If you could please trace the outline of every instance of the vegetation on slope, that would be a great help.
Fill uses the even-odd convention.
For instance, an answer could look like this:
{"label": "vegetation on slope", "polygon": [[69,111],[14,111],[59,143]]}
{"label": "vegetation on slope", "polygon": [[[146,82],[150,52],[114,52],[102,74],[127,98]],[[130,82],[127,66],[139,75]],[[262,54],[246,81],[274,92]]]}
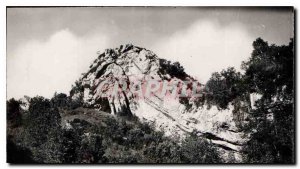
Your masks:
{"label": "vegetation on slope", "polygon": [[8,116],[14,116],[16,109],[19,113],[13,118],[8,119],[8,128],[7,161],[10,163],[218,163],[222,162],[217,151],[213,145],[207,141],[200,138],[193,134],[189,135],[179,144],[178,140],[165,137],[163,132],[155,131],[151,125],[140,122],[137,118],[124,116],[117,117],[105,112],[79,107],[74,108],[67,97],[63,94],[57,94],[50,100],[40,97],[31,98],[28,111],[20,109],[18,102],[12,99],[7,102],[8,108]]}
{"label": "vegetation on slope", "polygon": [[205,101],[211,105],[215,105],[220,109],[226,109],[229,103],[236,101],[250,102],[249,97],[250,93],[256,93],[262,95],[261,99],[257,100],[255,104],[255,109],[249,107],[247,112],[249,123],[241,128],[246,135],[251,134],[250,139],[243,148],[244,158],[244,162],[249,163],[295,163],[295,115],[294,102],[295,94],[294,59],[294,46],[292,38],[289,44],[280,46],[270,45],[265,41],[259,38],[253,42],[253,51],[248,61],[242,63],[242,68],[245,72],[243,75],[232,68],[219,72],[213,73],[206,86],[209,94],[205,95]]}

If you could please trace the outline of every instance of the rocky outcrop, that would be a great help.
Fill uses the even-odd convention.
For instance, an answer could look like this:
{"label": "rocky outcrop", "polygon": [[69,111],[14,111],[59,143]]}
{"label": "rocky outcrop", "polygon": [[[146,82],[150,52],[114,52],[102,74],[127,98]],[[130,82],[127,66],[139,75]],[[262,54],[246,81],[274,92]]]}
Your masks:
{"label": "rocky outcrop", "polygon": [[[87,106],[103,110],[103,107],[109,107],[112,114],[124,113],[133,114],[141,119],[154,124],[160,130],[164,130],[167,135],[175,135],[182,136],[188,132],[197,132],[200,137],[206,138],[219,147],[224,154],[224,158],[233,152],[237,160],[241,158],[239,152],[244,141],[243,137],[243,133],[239,131],[234,118],[234,104],[229,106],[227,110],[219,110],[213,106],[209,109],[206,105],[199,106],[194,102],[192,98],[187,99],[187,103],[183,104],[178,97],[171,97],[171,91],[168,96],[155,93],[145,94],[144,89],[150,86],[145,86],[146,83],[152,80],[158,81],[160,84],[176,82],[177,86],[169,86],[168,90],[173,91],[181,84],[186,83],[183,81],[196,81],[188,75],[184,77],[177,77],[168,73],[168,71],[164,71],[160,63],[161,60],[151,51],[143,48],[128,44],[115,49],[108,49],[97,58],[90,66],[88,71],[82,75],[79,81],[84,90],[73,91],[72,94],[73,99],[78,99],[82,97],[84,102]],[[238,120],[243,120],[244,117],[239,117]],[[240,109],[236,109],[235,113],[237,114]],[[118,92],[113,93],[116,87]],[[103,100],[106,100],[105,106]]]}

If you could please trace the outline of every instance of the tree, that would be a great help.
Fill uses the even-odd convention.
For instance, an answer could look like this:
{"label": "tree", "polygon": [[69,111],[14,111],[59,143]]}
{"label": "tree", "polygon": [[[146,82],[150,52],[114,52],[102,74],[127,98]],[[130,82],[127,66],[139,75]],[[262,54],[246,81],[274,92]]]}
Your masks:
{"label": "tree", "polygon": [[38,146],[46,142],[49,131],[57,129],[60,125],[60,115],[58,111],[57,107],[52,107],[51,104],[50,100],[44,98],[40,96],[36,96],[38,97],[35,97],[30,100],[29,113],[27,120],[29,122],[27,126],[26,126],[29,132],[29,136],[32,141],[32,143]]}
{"label": "tree", "polygon": [[215,105],[220,109],[226,109],[228,105],[228,103],[232,101],[238,96],[242,95],[244,92],[245,87],[243,86],[243,82],[242,75],[238,72],[232,67],[230,67],[225,70],[222,70],[220,73],[218,72],[213,73],[211,78],[210,78],[206,84],[206,97],[207,103],[211,105]]}
{"label": "tree", "polygon": [[295,150],[294,143],[295,130],[294,121],[294,51],[293,38],[288,45],[277,46],[275,45],[269,45],[268,42],[264,41],[260,38],[253,42],[254,49],[250,58],[248,61],[243,63],[243,68],[245,71],[245,80],[249,85],[251,92],[255,92],[261,94],[262,98],[256,102],[257,109],[251,111],[252,118],[248,132],[257,131],[252,134],[250,139],[244,148],[244,152],[247,154],[245,158],[246,162],[265,163],[293,163]]}
{"label": "tree", "polygon": [[66,108],[70,107],[70,102],[71,102],[67,95],[63,93],[56,93],[56,91],[53,97],[52,97],[50,101],[51,101],[52,107],[62,108]]}
{"label": "tree", "polygon": [[7,120],[9,123],[11,125],[15,127],[19,126],[21,123],[22,118],[21,114],[20,110],[21,111],[20,105],[21,103],[13,98],[11,99],[6,102],[7,108]]}
{"label": "tree", "polygon": [[188,75],[185,73],[184,68],[179,64],[181,63],[177,62],[171,63],[171,61],[168,61],[164,59],[159,59],[160,68],[159,71],[161,74],[169,74],[172,78],[175,77],[182,80],[186,80],[185,79]]}

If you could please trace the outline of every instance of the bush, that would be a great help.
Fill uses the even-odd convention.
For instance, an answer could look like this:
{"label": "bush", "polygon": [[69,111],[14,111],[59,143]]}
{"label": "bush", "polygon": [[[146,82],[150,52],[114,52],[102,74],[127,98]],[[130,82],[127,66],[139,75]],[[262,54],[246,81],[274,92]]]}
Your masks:
{"label": "bush", "polygon": [[181,149],[182,155],[182,162],[185,163],[221,163],[222,161],[215,147],[210,143],[205,140],[194,134],[189,135],[191,136],[187,136],[185,140],[183,141]]}
{"label": "bush", "polygon": [[32,154],[30,150],[27,148],[22,148],[18,146],[9,138],[7,138],[7,161],[8,163],[21,164],[31,164],[36,162],[32,159]]}
{"label": "bush", "polygon": [[50,102],[49,100],[39,96],[38,96],[31,99],[28,112],[29,112],[27,119],[27,121],[31,120],[30,121],[27,126],[25,126],[29,132],[29,136],[32,140],[32,144],[36,145],[40,145],[46,141],[48,136],[48,132],[51,130],[54,130],[60,127],[60,115],[58,111],[57,107],[52,107]]}
{"label": "bush", "polygon": [[185,73],[184,68],[179,64],[181,63],[177,62],[171,63],[171,62],[164,59],[159,59],[159,61],[160,67],[159,72],[164,75],[165,74],[169,74],[172,78],[175,77],[182,80],[186,80],[185,79],[188,75]]}

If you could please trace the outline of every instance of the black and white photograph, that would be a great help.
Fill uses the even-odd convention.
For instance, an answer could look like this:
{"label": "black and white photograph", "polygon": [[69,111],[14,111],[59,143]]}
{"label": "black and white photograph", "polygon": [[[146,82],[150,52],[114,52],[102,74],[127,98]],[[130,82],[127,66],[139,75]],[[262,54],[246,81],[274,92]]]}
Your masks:
{"label": "black and white photograph", "polygon": [[295,9],[291,6],[245,7],[164,6],[20,6],[6,6],[6,162],[12,164],[194,164],[296,164],[296,104]]}

